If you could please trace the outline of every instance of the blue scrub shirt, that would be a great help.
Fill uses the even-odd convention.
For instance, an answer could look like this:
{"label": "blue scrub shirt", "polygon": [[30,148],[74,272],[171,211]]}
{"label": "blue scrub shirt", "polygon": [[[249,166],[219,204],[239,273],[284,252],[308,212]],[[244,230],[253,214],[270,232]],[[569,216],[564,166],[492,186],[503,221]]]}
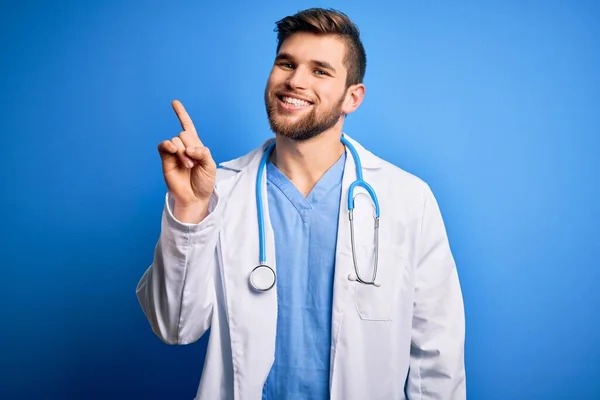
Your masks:
{"label": "blue scrub shirt", "polygon": [[278,314],[274,364],[263,388],[263,400],[300,399],[329,399],[329,387],[331,331],[331,319],[335,258],[342,179],[346,156],[345,151],[341,158],[325,173],[306,198],[298,190],[288,178],[270,162],[266,164],[269,213],[274,232],[277,272]]}

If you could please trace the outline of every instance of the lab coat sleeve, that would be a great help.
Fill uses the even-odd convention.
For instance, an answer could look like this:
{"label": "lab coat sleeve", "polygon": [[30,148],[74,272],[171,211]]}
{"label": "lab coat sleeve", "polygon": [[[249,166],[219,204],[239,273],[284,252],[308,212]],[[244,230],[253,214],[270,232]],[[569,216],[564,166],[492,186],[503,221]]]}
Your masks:
{"label": "lab coat sleeve", "polygon": [[440,399],[449,400],[466,399],[466,381],[464,363],[464,349],[465,327],[463,300],[456,267],[450,248],[444,224],[438,204],[430,188],[426,185],[425,196],[420,233],[417,240],[415,296],[410,357],[410,367],[407,382],[407,395],[410,400]]}
{"label": "lab coat sleeve", "polygon": [[155,334],[167,344],[188,344],[196,341],[209,329],[212,316],[215,293],[213,279],[216,266],[215,257],[220,215],[219,198],[215,190],[210,200],[208,216],[198,224],[183,223],[175,219],[172,213],[173,200],[167,192],[161,223],[161,232],[155,248],[153,262],[145,272],[138,284],[136,291],[139,303]]}

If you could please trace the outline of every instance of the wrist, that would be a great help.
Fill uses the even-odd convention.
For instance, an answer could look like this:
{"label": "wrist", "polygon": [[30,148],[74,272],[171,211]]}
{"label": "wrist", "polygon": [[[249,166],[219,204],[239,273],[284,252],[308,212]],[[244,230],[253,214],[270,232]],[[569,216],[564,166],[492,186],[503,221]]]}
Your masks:
{"label": "wrist", "polygon": [[173,216],[179,221],[183,223],[187,223],[196,224],[201,222],[205,219],[208,214],[209,205],[210,199],[202,200],[195,203],[189,205],[181,206],[183,205],[178,205],[176,200],[174,201],[173,210]]}

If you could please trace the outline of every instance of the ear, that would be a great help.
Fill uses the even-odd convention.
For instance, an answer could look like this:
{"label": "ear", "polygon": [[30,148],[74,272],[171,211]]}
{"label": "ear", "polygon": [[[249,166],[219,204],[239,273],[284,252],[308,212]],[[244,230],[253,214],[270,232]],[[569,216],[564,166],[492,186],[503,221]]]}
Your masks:
{"label": "ear", "polygon": [[349,87],[346,92],[346,97],[343,105],[342,110],[344,114],[349,114],[355,111],[360,105],[364,97],[366,88],[364,84],[356,84]]}

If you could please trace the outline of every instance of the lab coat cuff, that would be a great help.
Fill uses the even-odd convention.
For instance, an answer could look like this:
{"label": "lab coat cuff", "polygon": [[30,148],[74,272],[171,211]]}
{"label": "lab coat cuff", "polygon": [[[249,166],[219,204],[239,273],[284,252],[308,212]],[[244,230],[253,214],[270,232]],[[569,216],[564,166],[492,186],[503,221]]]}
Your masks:
{"label": "lab coat cuff", "polygon": [[188,223],[182,222],[176,219],[173,214],[174,203],[174,199],[168,191],[165,197],[164,216],[164,221],[165,227],[172,231],[174,235],[181,234],[186,235],[192,233],[198,232],[214,226],[216,221],[219,205],[219,197],[215,189],[210,198],[208,212],[207,216],[199,223]]}

